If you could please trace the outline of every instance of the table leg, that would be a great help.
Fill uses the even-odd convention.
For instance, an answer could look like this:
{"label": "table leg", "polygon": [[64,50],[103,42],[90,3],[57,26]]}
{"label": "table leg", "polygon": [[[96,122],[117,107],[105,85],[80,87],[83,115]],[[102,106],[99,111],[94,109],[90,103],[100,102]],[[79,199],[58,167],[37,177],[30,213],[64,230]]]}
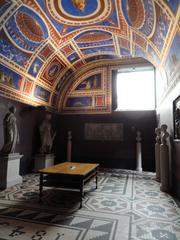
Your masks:
{"label": "table leg", "polygon": [[40,173],[40,178],[39,191],[39,202],[41,203],[42,202],[42,198],[43,184],[43,173]]}
{"label": "table leg", "polygon": [[98,187],[98,171],[96,169],[96,190]]}
{"label": "table leg", "polygon": [[82,208],[83,195],[84,195],[83,191],[83,187],[84,183],[83,184],[83,179],[81,180],[80,189],[80,208]]}

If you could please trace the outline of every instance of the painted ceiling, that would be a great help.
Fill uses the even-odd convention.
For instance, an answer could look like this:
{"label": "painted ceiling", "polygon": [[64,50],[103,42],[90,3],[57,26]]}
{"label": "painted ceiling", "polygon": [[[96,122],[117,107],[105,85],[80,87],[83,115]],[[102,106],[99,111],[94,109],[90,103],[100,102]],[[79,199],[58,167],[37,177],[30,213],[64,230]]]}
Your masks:
{"label": "painted ceiling", "polygon": [[[71,84],[75,76],[84,69],[95,67],[99,61],[102,65],[121,59],[128,59],[134,57],[141,57],[146,59],[158,68],[169,80],[175,72],[174,68],[178,69],[180,60],[180,1],[178,0],[0,0],[0,94],[36,106],[40,105],[58,108],[60,98]],[[78,85],[74,84],[79,92],[83,87],[83,77],[80,83],[78,74]],[[102,71],[102,69],[98,69],[97,74],[98,79]],[[91,75],[87,75],[87,79],[91,79]],[[100,83],[95,82],[98,89]],[[97,103],[101,102],[97,96]],[[94,83],[90,83],[92,88]]]}

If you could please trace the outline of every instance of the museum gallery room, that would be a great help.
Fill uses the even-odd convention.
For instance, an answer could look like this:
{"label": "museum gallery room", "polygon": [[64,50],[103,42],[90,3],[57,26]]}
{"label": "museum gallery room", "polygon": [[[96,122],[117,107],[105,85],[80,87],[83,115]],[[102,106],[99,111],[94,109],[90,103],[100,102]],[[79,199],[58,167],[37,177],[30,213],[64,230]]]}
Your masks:
{"label": "museum gallery room", "polygon": [[0,0],[0,240],[180,240],[180,0]]}

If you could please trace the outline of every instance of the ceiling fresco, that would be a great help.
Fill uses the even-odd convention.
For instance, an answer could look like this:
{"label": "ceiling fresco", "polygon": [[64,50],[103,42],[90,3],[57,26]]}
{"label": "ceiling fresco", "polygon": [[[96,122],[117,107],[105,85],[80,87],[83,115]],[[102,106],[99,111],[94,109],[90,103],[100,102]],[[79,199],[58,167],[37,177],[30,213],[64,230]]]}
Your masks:
{"label": "ceiling fresco", "polygon": [[[145,58],[162,71],[170,82],[173,76],[179,77],[177,73],[179,67],[180,31],[180,26],[179,22],[180,14],[180,0],[76,0],[0,0],[0,94],[35,106],[43,105],[61,111],[67,112],[71,110],[83,111],[88,109],[96,112],[101,109],[105,112],[109,112],[111,101],[109,98],[111,89],[109,83],[104,83],[105,79],[109,79],[108,72],[102,67],[123,59],[127,59],[137,57]],[[101,63],[101,70],[99,67],[95,70],[97,63]],[[91,67],[94,71],[90,71]]]}
{"label": "ceiling fresco", "polygon": [[109,80],[108,82],[109,76],[108,69],[103,67],[97,67],[94,69],[86,70],[81,74],[77,73],[77,76],[74,76],[74,80],[72,80],[73,82],[69,88],[68,89],[64,99],[63,98],[63,103],[61,107],[61,112],[66,113],[100,113],[98,112],[105,113],[109,113],[111,110],[111,84]]}

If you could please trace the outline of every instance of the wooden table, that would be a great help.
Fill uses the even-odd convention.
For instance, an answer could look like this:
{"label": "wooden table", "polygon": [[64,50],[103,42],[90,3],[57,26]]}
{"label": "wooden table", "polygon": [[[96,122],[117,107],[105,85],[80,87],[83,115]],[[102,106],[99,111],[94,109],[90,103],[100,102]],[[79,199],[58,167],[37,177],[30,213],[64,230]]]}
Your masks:
{"label": "wooden table", "polygon": [[39,197],[40,202],[42,198],[42,196],[43,186],[65,188],[69,190],[79,190],[80,194],[80,209],[82,206],[82,200],[84,193],[83,188],[84,190],[84,185],[93,178],[96,178],[96,189],[98,181],[97,177],[98,169],[99,164],[82,163],[72,162],[64,162],[59,164],[39,170],[40,176]]}

